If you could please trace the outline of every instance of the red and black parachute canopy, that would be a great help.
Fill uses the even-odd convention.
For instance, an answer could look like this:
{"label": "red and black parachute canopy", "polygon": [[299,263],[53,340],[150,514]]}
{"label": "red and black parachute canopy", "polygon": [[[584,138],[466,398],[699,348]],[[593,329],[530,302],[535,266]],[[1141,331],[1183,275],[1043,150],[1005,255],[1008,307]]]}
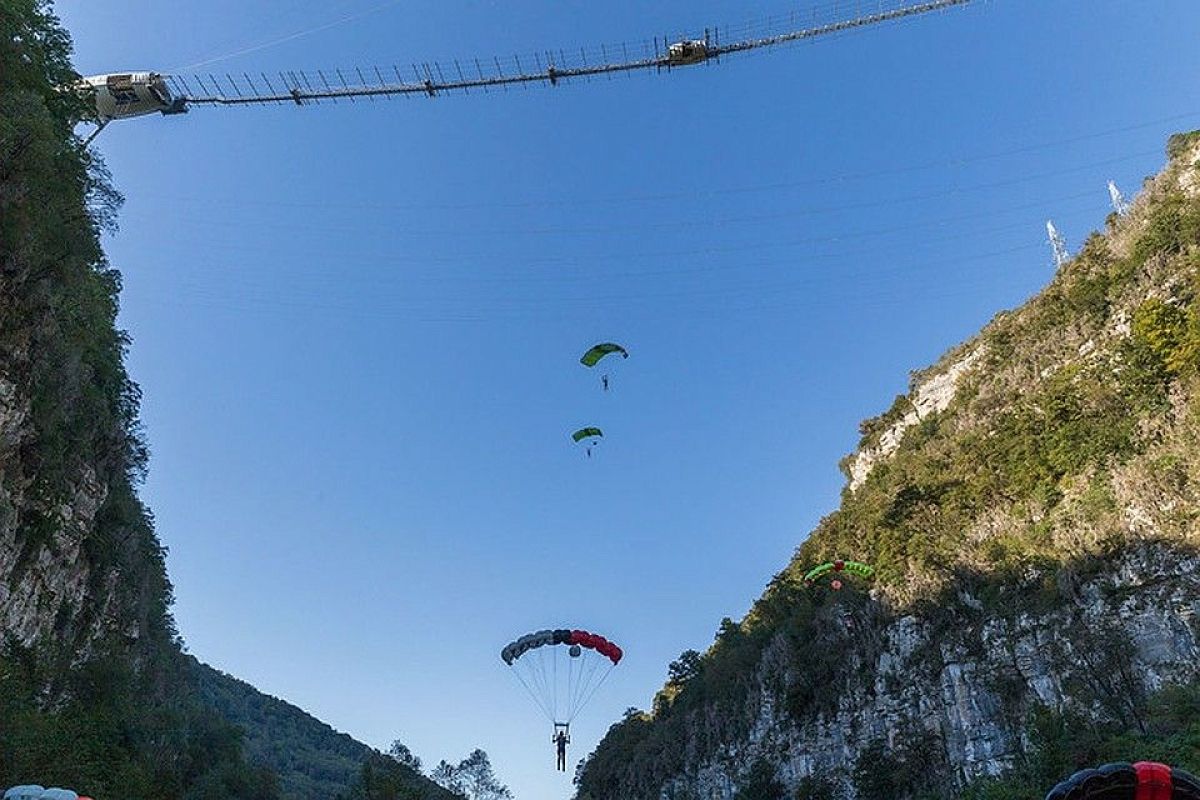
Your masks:
{"label": "red and black parachute canopy", "polygon": [[513,641],[502,649],[501,658],[511,666],[513,662],[530,650],[545,646],[564,645],[591,649],[608,658],[615,667],[624,655],[621,648],[601,635],[582,630],[556,629],[558,630],[544,630],[527,634]]}
{"label": "red and black parachute canopy", "polygon": [[500,655],[546,717],[556,725],[568,724],[597,692],[613,668],[620,663],[624,654],[622,648],[602,635],[580,629],[547,629],[526,634],[511,642],[502,649]]}

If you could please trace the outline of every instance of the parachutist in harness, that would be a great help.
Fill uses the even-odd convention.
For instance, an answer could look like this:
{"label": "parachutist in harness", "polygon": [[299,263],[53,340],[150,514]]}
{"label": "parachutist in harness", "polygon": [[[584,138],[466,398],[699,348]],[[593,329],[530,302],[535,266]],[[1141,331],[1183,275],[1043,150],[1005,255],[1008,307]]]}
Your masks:
{"label": "parachutist in harness", "polygon": [[593,427],[579,429],[572,435],[572,439],[577,445],[582,443],[589,459],[592,455],[592,450],[603,438],[603,433],[600,429]]}
{"label": "parachutist in harness", "polygon": [[[577,628],[560,628],[535,631],[519,637],[501,649],[500,657],[553,726],[551,741],[557,757],[557,770],[565,772],[567,768],[567,747],[571,742],[570,725],[582,707],[593,697],[610,673],[623,659],[624,653],[621,647],[601,635]],[[534,650],[538,651],[536,658],[527,655]]]}
{"label": "parachutist in harness", "polygon": [[[629,357],[628,351],[620,345],[612,342],[606,342],[595,345],[581,356],[580,362],[587,368],[593,368],[608,356],[612,354],[619,354],[624,360]],[[603,389],[606,393],[609,389],[610,377],[608,373],[603,373],[601,379]],[[605,362],[606,366],[612,362]]]}
{"label": "parachutist in harness", "polygon": [[557,763],[557,770],[566,772],[566,754],[567,746],[570,742],[569,729],[568,725],[559,723],[555,725],[556,731],[552,738],[552,742],[556,745]]}

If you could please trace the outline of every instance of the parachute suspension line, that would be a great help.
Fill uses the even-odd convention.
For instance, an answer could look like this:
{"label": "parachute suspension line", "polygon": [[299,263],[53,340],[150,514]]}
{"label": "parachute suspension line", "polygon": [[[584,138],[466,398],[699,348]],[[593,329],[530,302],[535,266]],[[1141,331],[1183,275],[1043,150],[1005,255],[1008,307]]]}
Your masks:
{"label": "parachute suspension line", "polygon": [[532,687],[532,691],[536,696],[540,707],[545,715],[553,721],[554,711],[550,704],[548,688],[541,665],[537,664],[532,657],[520,659],[520,669],[524,669]]}
{"label": "parachute suspension line", "polygon": [[[549,717],[553,716],[548,708],[546,708],[546,696],[536,689],[533,673],[526,663],[526,666],[520,667],[515,667],[512,670],[526,690],[534,700],[538,707],[545,716]],[[521,675],[522,669],[527,674]]]}
{"label": "parachute suspension line", "polygon": [[[570,657],[568,662],[569,674],[567,695],[569,700],[573,705],[573,701],[578,683],[582,677],[582,670],[584,663],[582,651],[580,657]],[[577,660],[580,666],[577,669],[574,665]]]}
{"label": "parachute suspension line", "polygon": [[556,651],[552,656],[553,673],[552,678],[555,687],[554,700],[554,716],[558,718],[558,677],[557,675],[558,655]]}
{"label": "parachute suspension line", "polygon": [[580,663],[579,669],[575,669],[573,664],[570,665],[572,669],[573,673],[567,687],[568,715],[569,717],[574,707],[575,698],[578,691],[578,687],[583,678],[583,670],[587,662],[587,656],[581,653],[580,657],[571,659],[572,662],[578,660]]}
{"label": "parachute suspension line", "polygon": [[574,716],[578,700],[592,675],[599,656],[593,652],[585,650],[581,658],[574,689],[571,696],[571,705],[570,716]]}
{"label": "parachute suspension line", "polygon": [[[604,656],[595,655],[589,659],[590,663],[586,678],[580,681],[578,687],[578,695],[572,698],[572,703],[569,713],[568,722],[572,721],[585,704],[583,697],[587,693],[593,679],[601,664],[602,660],[607,660]],[[610,671],[613,666],[610,661]]]}
{"label": "parachute suspension line", "polygon": [[[556,664],[556,648],[542,648],[538,650],[539,662],[543,680],[547,688],[552,714],[557,722],[559,712],[558,705],[558,687],[553,678],[554,668]],[[550,663],[547,665],[547,657]]]}
{"label": "parachute suspension line", "polygon": [[517,667],[513,666],[511,670],[525,690],[534,701],[537,706],[550,721],[554,723],[553,716],[545,706],[544,702],[530,686],[522,675]]}
{"label": "parachute suspension line", "polygon": [[[558,688],[553,678],[554,668],[557,662],[555,648],[540,648],[539,653],[540,664],[544,680],[549,690],[549,695],[552,712],[557,722],[558,712]],[[550,664],[548,666],[546,652],[550,652],[549,658]]]}
{"label": "parachute suspension line", "polygon": [[600,679],[586,696],[573,713],[572,717],[585,707],[600,689],[614,669],[615,665],[611,664],[609,666]]}
{"label": "parachute suspension line", "polygon": [[571,699],[571,715],[574,716],[578,709],[580,699],[593,677],[599,664],[598,657],[593,654],[589,654],[586,661],[580,665],[580,676]]}
{"label": "parachute suspension line", "polygon": [[544,650],[540,648],[537,652],[537,658],[536,663],[532,658],[530,661],[530,671],[544,699],[547,709],[552,717],[554,716],[553,699],[553,688],[548,682],[545,671]]}

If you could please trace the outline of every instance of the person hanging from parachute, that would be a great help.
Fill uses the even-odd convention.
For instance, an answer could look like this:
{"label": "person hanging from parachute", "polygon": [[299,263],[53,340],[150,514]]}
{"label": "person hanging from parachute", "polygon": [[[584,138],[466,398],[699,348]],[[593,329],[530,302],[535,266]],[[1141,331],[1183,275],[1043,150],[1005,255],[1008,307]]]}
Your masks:
{"label": "person hanging from parachute", "polygon": [[[500,657],[553,726],[551,741],[555,749],[557,770],[565,772],[567,747],[571,742],[570,725],[577,715],[597,693],[624,655],[622,648],[600,635],[579,629],[549,629],[523,635],[501,649]],[[529,651],[537,651],[535,657]]]}
{"label": "person hanging from parachute", "polygon": [[604,434],[599,428],[593,427],[586,427],[578,430],[572,434],[572,439],[577,445],[583,443],[588,458],[591,458],[593,449],[603,438]]}
{"label": "person hanging from parachute", "polygon": [[556,731],[551,741],[555,744],[557,760],[557,769],[562,772],[566,772],[566,756],[567,746],[570,742],[569,725],[556,725]]}
{"label": "person hanging from parachute", "polygon": [[[580,359],[580,363],[589,368],[594,368],[607,356],[614,354],[620,354],[624,360],[629,357],[628,351],[621,345],[610,342],[604,342],[596,345],[587,350]],[[608,391],[610,383],[610,374],[606,371],[601,374],[601,383],[604,391]]]}

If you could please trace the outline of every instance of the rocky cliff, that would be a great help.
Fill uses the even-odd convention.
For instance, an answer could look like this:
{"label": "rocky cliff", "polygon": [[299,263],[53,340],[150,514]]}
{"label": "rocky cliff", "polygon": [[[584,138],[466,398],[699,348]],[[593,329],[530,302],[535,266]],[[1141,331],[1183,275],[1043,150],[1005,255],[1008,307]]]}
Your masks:
{"label": "rocky cliff", "polygon": [[51,88],[72,79],[65,37],[40,3],[14,3],[4,9],[0,59],[3,81],[0,93],[0,629],[7,642],[83,662],[110,648],[144,654],[142,643],[170,641],[173,633],[166,611],[170,596],[160,547],[133,488],[144,469],[146,454],[137,422],[138,391],[123,369],[125,335],[115,327],[120,276],[106,264],[98,235],[113,219],[121,199],[109,185],[103,166],[79,146],[70,129],[81,112],[77,99]]}
{"label": "rocky cliff", "polygon": [[[1200,295],[1200,135],[1173,137],[1168,167],[1147,185],[1127,216],[1113,216],[1037,297],[1018,309],[1000,314],[978,335],[915,376],[910,390],[883,416],[863,423],[860,449],[842,463],[849,479],[839,509],[825,518],[741,623],[724,622],[712,648],[686,672],[677,667],[649,713],[631,712],[611,730],[578,775],[579,797],[665,799],[958,797],[1052,756],[1085,730],[1095,754],[1107,736],[1162,747],[1176,731],[1156,728],[1156,706],[1172,691],[1193,691],[1200,683]],[[878,570],[870,583],[847,577],[843,591],[801,580],[810,565],[838,557],[870,561]]]}

